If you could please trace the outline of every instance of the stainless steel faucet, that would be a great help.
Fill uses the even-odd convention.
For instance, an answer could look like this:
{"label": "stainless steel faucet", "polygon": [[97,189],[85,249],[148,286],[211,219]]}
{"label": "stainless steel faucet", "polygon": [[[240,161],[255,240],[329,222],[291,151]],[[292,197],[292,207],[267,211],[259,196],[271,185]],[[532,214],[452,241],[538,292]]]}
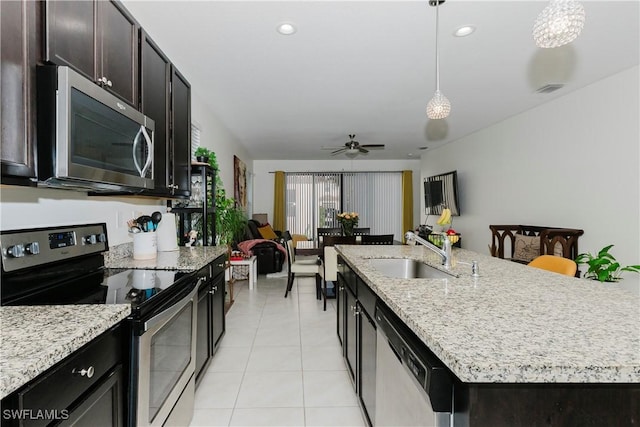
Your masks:
{"label": "stainless steel faucet", "polygon": [[443,248],[441,249],[435,245],[421,238],[411,231],[407,231],[404,238],[408,241],[414,241],[422,245],[436,253],[441,256],[442,260],[442,264],[448,271],[451,267],[451,257],[452,259],[451,249],[452,247],[451,242],[446,234],[442,232],[443,242]]}

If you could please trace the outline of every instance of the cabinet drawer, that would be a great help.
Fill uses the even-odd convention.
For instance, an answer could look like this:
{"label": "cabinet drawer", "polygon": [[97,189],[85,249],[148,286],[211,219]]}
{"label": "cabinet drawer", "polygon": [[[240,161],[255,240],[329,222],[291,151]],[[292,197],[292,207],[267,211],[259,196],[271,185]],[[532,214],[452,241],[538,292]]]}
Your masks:
{"label": "cabinet drawer", "polygon": [[353,293],[353,294],[357,296],[356,275],[350,267],[343,260],[339,258],[339,264],[341,263],[343,265],[342,270],[342,274],[344,281],[346,285]]}
{"label": "cabinet drawer", "polygon": [[367,284],[358,277],[357,280],[357,292],[358,300],[361,305],[364,309],[370,318],[374,318],[375,309],[376,301],[376,296],[374,292],[369,288]]}
{"label": "cabinet drawer", "polygon": [[[20,409],[45,410],[65,410],[87,390],[96,383],[117,364],[122,360],[123,336],[122,326],[116,326],[95,339],[43,374],[30,385],[18,393]],[[87,374],[83,375],[73,373],[83,369],[89,370],[92,366],[93,374],[90,379]],[[41,421],[46,424],[47,420],[32,420]],[[36,423],[28,425],[39,425]]]}

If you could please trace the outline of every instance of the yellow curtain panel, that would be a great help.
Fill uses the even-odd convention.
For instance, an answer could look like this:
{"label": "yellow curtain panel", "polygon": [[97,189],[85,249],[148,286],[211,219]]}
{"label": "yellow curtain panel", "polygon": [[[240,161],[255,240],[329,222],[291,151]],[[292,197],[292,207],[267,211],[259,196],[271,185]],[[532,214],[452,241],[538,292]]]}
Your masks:
{"label": "yellow curtain panel", "polygon": [[402,227],[403,233],[414,228],[413,219],[413,191],[412,170],[406,170],[402,172]]}
{"label": "yellow curtain panel", "polygon": [[274,198],[273,223],[272,225],[275,230],[282,231],[286,231],[285,210],[285,175],[284,171],[275,171],[274,188]]}

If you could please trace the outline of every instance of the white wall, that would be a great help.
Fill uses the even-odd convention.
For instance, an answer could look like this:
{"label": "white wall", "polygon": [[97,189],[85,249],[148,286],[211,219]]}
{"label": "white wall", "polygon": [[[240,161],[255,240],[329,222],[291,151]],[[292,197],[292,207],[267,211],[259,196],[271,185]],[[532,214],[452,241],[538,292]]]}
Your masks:
{"label": "white wall", "polygon": [[[451,170],[458,170],[462,216],[455,219],[455,229],[463,234],[463,247],[487,254],[491,236],[488,226],[492,224],[520,224],[553,226],[584,229],[585,233],[579,240],[579,252],[595,252],[609,244],[615,244],[612,253],[623,265],[640,264],[640,192],[639,67],[634,67],[449,144],[424,154],[422,158],[422,178]],[[640,274],[626,274],[621,286],[640,292]],[[424,203],[420,197],[421,209],[424,213]]]}
{"label": "white wall", "polygon": [[350,160],[333,160],[255,160],[253,164],[254,180],[254,193],[253,200],[255,213],[268,213],[269,221],[273,220],[273,204],[274,176],[272,172],[280,170],[287,172],[314,172],[359,171],[392,171],[413,170],[414,208],[414,221],[416,226],[420,218],[418,197],[422,197],[419,190],[420,176],[420,160],[364,160],[360,159]]}
{"label": "white wall", "polygon": [[219,167],[219,173],[224,185],[228,197],[234,197],[234,155],[241,159],[247,166],[248,182],[253,170],[253,159],[241,143],[230,132],[209,109],[204,102],[192,88],[192,121],[201,129],[201,146],[205,147],[215,152]]}

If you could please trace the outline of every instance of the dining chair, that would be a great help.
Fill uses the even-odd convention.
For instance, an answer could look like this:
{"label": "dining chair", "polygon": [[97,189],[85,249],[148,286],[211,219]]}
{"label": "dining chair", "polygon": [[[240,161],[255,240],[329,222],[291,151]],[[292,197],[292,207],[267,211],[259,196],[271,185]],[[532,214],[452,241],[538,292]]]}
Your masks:
{"label": "dining chair", "polygon": [[[322,267],[320,270],[320,275],[322,279],[322,287],[321,294],[323,298],[323,310],[326,311],[327,301],[328,298],[335,298],[336,296],[338,265],[338,255],[334,246],[324,246],[323,251],[323,256]],[[330,294],[327,286],[327,282],[334,282],[333,292]]]}
{"label": "dining chair", "polygon": [[368,227],[365,227],[361,228],[354,228],[353,231],[353,235],[356,236],[360,236],[369,235],[370,233],[370,228]]}
{"label": "dining chair", "polygon": [[361,245],[393,245],[394,239],[394,234],[386,234],[384,235],[361,235]]}
{"label": "dining chair", "polygon": [[[322,267],[320,271],[320,275],[322,278],[322,285],[321,294],[323,298],[323,308],[326,312],[326,302],[327,298],[335,298],[335,294],[337,278],[338,262],[338,254],[334,247],[337,244],[356,244],[356,236],[335,236],[326,236],[322,244]],[[334,286],[332,295],[328,292],[327,282],[333,282]]]}
{"label": "dining chair", "polygon": [[317,228],[317,233],[316,233],[318,241],[322,242],[326,236],[341,236],[342,234],[342,229],[339,227],[335,227],[333,228]]}
{"label": "dining chair", "polygon": [[528,263],[529,266],[554,272],[574,277],[577,270],[577,264],[573,260],[559,256],[549,255],[542,255],[535,258],[535,259]]}
{"label": "dining chair", "polygon": [[293,244],[293,240],[288,240],[286,243],[286,247],[288,263],[288,279],[285,295],[285,299],[291,291],[296,274],[311,275],[315,275],[316,281],[316,298],[321,299],[321,281],[320,272],[322,265],[316,257],[312,259],[296,259]]}
{"label": "dining chair", "polygon": [[341,244],[352,245],[356,244],[356,236],[342,236],[330,235],[325,237],[322,242],[322,246],[323,248],[327,246],[333,246],[337,244]]}

